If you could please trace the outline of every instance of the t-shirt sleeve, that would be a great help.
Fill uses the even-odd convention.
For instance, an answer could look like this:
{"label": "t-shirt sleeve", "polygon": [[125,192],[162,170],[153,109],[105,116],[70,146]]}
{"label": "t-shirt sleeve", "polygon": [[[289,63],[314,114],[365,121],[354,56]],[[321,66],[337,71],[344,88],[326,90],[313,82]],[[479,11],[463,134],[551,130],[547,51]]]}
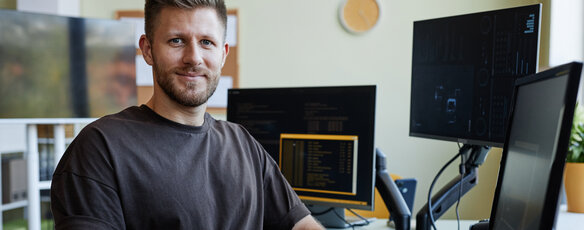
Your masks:
{"label": "t-shirt sleeve", "polygon": [[302,202],[281,173],[278,167],[271,157],[267,156],[265,163],[266,166],[264,178],[265,210],[265,216],[264,225],[265,229],[290,229],[300,220],[310,214],[310,212]]}
{"label": "t-shirt sleeve", "polygon": [[107,159],[107,151],[102,138],[97,131],[84,129],[68,148],[54,173],[51,186],[51,208],[54,216],[56,229],[124,229],[125,227],[120,201],[115,186],[112,169]]}

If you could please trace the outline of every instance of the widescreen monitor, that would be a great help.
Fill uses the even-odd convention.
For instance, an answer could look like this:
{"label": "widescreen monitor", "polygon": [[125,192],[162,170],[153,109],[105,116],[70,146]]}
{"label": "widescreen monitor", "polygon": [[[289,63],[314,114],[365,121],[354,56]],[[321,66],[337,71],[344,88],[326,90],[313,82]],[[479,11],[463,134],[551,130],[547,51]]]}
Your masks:
{"label": "widescreen monitor", "polygon": [[540,26],[541,4],[528,6],[418,21],[414,21],[413,30],[412,76],[411,87],[410,128],[410,136],[438,139],[476,145],[503,146],[515,79],[535,73],[537,69]]}
{"label": "widescreen monitor", "polygon": [[0,10],[0,119],[27,119],[46,118],[50,119],[75,118],[95,118],[119,111],[128,106],[136,105],[135,60],[136,54],[134,28],[133,24],[112,20],[78,18],[5,10]]}
{"label": "widescreen monitor", "polygon": [[373,206],[375,164],[374,137],[376,86],[340,86],[338,87],[317,87],[238,89],[229,89],[228,95],[227,120],[243,125],[263,146],[276,162],[280,165],[282,172],[301,199],[307,204],[323,205],[329,207],[354,208],[371,210]]}
{"label": "widescreen monitor", "polygon": [[507,137],[504,148],[490,221],[490,229],[503,230],[521,230],[554,229],[555,219],[557,214],[559,197],[566,156],[568,149],[573,117],[581,74],[582,63],[570,63],[521,79],[517,81],[515,101]]}

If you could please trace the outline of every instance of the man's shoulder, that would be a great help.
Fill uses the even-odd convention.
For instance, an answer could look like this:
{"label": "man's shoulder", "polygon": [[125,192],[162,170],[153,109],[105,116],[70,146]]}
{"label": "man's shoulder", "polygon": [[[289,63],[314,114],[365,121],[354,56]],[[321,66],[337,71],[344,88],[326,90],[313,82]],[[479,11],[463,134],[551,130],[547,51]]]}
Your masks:
{"label": "man's shoulder", "polygon": [[228,121],[222,120],[217,120],[207,114],[206,119],[210,118],[212,128],[215,130],[222,132],[229,132],[227,133],[236,132],[245,134],[249,134],[245,128],[242,125]]}
{"label": "man's shoulder", "polygon": [[90,123],[84,128],[82,132],[95,131],[117,131],[125,125],[143,120],[145,120],[141,114],[140,107],[133,106],[125,109],[117,113],[106,115]]}
{"label": "man's shoulder", "polygon": [[143,120],[144,118],[145,112],[143,108],[141,107],[135,106],[131,106],[117,113],[107,115],[97,120],[97,121],[106,122],[118,121],[131,120]]}

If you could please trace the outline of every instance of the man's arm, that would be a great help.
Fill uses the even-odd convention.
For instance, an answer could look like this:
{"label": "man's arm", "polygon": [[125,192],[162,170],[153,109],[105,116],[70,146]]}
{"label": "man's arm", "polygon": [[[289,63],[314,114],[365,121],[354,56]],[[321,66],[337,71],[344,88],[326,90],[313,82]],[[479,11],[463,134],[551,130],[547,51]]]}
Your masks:
{"label": "man's arm", "polygon": [[304,217],[293,226],[292,230],[324,230],[325,228],[321,225],[310,215]]}
{"label": "man's arm", "polygon": [[124,229],[125,225],[121,203],[117,191],[112,167],[108,161],[107,148],[103,141],[104,139],[94,126],[89,125],[81,132],[69,146],[61,159],[53,175],[51,186],[51,210],[54,217],[55,229]]}

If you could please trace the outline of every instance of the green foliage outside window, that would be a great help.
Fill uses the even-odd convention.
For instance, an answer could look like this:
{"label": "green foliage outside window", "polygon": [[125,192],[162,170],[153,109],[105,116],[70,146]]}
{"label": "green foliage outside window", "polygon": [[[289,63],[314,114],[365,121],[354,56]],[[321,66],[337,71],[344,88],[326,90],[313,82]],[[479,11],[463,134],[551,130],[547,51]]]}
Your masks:
{"label": "green foliage outside window", "polygon": [[569,150],[567,156],[567,162],[584,163],[584,108],[578,104],[577,104],[575,109],[572,128],[571,132]]}

